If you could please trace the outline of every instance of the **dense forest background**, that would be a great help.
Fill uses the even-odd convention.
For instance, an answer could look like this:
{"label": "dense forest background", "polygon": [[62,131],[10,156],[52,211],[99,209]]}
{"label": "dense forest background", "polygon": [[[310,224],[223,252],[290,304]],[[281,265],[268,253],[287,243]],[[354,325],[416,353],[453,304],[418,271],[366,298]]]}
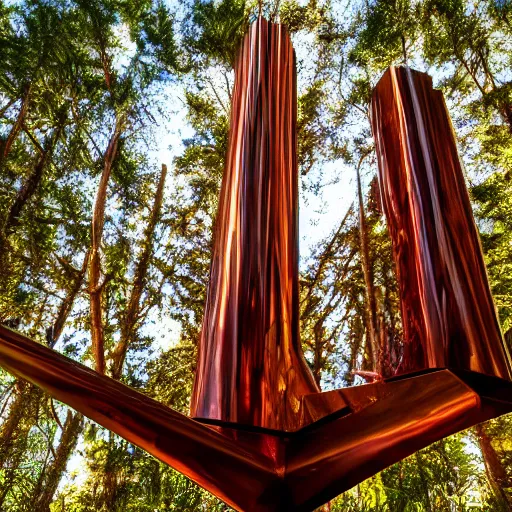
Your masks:
{"label": "dense forest background", "polygon": [[[297,51],[299,93],[298,140],[302,207],[316,223],[303,231],[301,246],[301,333],[308,363],[323,389],[364,382],[374,370],[385,376],[395,368],[401,352],[400,314],[390,242],[380,207],[368,108],[371,90],[388,65],[404,63],[431,74],[444,93],[454,123],[505,339],[512,346],[512,5],[508,0],[278,0],[274,3],[234,0],[161,2],[149,0],[26,0],[0,2],[0,322],[134,387],[181,412],[188,409],[209,266],[212,232],[226,147],[234,63],[241,38],[260,10],[270,19],[288,25]],[[5,512],[228,510],[226,506],[165,465],[33,387],[0,371],[0,511]],[[331,501],[326,511],[512,511],[512,416],[506,416],[436,443]]]}

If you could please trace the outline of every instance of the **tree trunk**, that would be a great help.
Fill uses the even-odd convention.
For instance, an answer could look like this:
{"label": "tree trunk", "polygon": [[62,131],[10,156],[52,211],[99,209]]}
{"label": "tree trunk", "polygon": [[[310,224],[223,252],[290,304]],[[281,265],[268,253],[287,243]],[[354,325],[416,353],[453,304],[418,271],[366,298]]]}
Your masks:
{"label": "tree trunk", "polygon": [[91,230],[91,244],[89,274],[90,314],[92,347],[97,372],[104,374],[105,370],[104,343],[104,336],[102,314],[102,290],[103,286],[100,282],[101,274],[101,244],[105,219],[105,208],[107,196],[107,190],[113,164],[117,154],[118,143],[123,130],[123,117],[117,117],[114,132],[111,137],[104,158],[104,165],[97,192],[93,212]]}
{"label": "tree trunk", "polygon": [[375,297],[373,267],[369,249],[368,230],[364,208],[363,197],[360,174],[361,159],[357,168],[357,182],[359,206],[359,227],[361,251],[361,261],[365,283],[368,321],[369,355],[371,350],[373,370],[380,374],[381,370],[379,360],[379,333],[377,303]]}
{"label": "tree trunk", "polygon": [[61,436],[59,444],[55,453],[56,455],[50,466],[46,469],[40,480],[40,484],[36,488],[33,498],[33,508],[34,512],[50,512],[50,506],[62,476],[65,471],[69,459],[77,443],[80,432],[81,432],[83,416],[79,413],[68,410],[66,421]]}
{"label": "tree trunk", "polygon": [[8,156],[10,152],[12,146],[22,128],[29,106],[30,98],[31,87],[27,84],[24,88],[23,95],[21,99],[21,107],[15,122],[10,131],[2,151],[0,159],[0,164],[3,163]]}
{"label": "tree trunk", "polygon": [[503,117],[506,121],[508,123],[508,127],[511,134],[512,134],[512,105],[507,103],[505,103],[501,108],[501,112]]}
{"label": "tree trunk", "polygon": [[40,389],[32,385],[24,383],[24,388],[11,407],[8,418],[4,424],[0,436],[0,468],[4,469],[2,477],[2,484],[0,490],[0,510],[3,510],[3,505],[16,480],[18,469],[23,460],[23,457],[27,448],[27,444],[29,432],[37,417],[43,393]]}
{"label": "tree trunk", "polygon": [[423,490],[425,497],[425,504],[427,512],[433,512],[432,506],[430,498],[428,485],[424,471],[423,467],[423,463],[419,452],[416,452],[415,457],[416,462]]}
{"label": "tree trunk", "polygon": [[68,317],[71,312],[74,302],[83,284],[88,265],[90,252],[88,250],[83,261],[82,267],[76,276],[74,283],[68,294],[62,302],[53,325],[46,330],[46,337],[48,345],[53,348],[61,335]]}
{"label": "tree trunk", "polygon": [[319,319],[315,324],[313,329],[314,337],[314,355],[312,372],[315,380],[320,389],[321,385],[321,373],[323,366],[324,361],[322,355],[323,342],[322,338],[323,324],[323,320]]}
{"label": "tree trunk", "polygon": [[[134,272],[134,279],[128,304],[123,316],[120,339],[113,352],[112,377],[117,380],[121,379],[124,362],[129,345],[134,339],[140,315],[141,300],[153,247],[153,237],[160,214],[163,199],[165,182],[167,171],[167,165],[162,166],[154,201],[145,231],[142,250]],[[108,467],[103,476],[103,483],[104,491],[103,498],[109,510],[113,510],[117,499],[119,482],[117,467]]]}
{"label": "tree trunk", "polygon": [[143,291],[153,247],[152,240],[159,217],[163,200],[164,188],[167,171],[166,165],[162,165],[159,181],[155,195],[155,199],[145,231],[143,246],[139,260],[136,265],[133,284],[129,301],[121,323],[121,334],[120,339],[113,353],[113,364],[112,377],[118,381],[121,377],[123,366],[128,348],[130,343],[133,339],[140,313],[140,301]]}
{"label": "tree trunk", "polygon": [[493,446],[491,437],[486,430],[485,424],[478,424],[475,428],[484,462],[487,476],[489,482],[497,499],[504,505],[507,510],[512,510],[512,501],[504,489],[512,487],[512,482],[508,475],[506,470]]}
{"label": "tree trunk", "polygon": [[[32,419],[36,417],[35,413],[29,419],[29,412],[32,406],[39,407],[39,403],[43,395],[39,389],[28,383],[22,380],[18,380],[16,384],[18,391],[14,400],[9,409],[8,415],[0,429],[0,468],[11,455],[15,439],[27,434],[33,424]],[[60,307],[53,325],[47,331],[47,337],[48,345],[53,348],[60,336],[75,299],[83,283],[86,270],[89,252],[87,253],[81,270],[67,296],[63,301]],[[26,428],[20,429],[20,424],[24,419]]]}
{"label": "tree trunk", "polygon": [[57,142],[63,127],[62,122],[55,130],[54,134],[48,139],[47,143],[34,168],[18,192],[16,198],[11,206],[3,227],[3,235],[6,236],[10,235],[19,223],[19,218],[22,210],[35,193],[40,183],[43,176],[43,172],[47,162],[48,161]]}
{"label": "tree trunk", "polygon": [[356,326],[352,329],[353,333],[352,343],[350,343],[350,363],[349,370],[346,374],[345,379],[348,386],[354,385],[355,372],[354,371],[357,367],[357,360],[361,347],[363,343],[363,332],[364,328],[363,323],[360,318]]}
{"label": "tree trunk", "polygon": [[10,407],[8,415],[0,430],[0,468],[3,467],[13,452],[17,439],[27,436],[32,424],[32,418],[35,418],[37,410],[42,396],[42,391],[38,388],[21,380],[17,382],[18,389],[16,397]]}

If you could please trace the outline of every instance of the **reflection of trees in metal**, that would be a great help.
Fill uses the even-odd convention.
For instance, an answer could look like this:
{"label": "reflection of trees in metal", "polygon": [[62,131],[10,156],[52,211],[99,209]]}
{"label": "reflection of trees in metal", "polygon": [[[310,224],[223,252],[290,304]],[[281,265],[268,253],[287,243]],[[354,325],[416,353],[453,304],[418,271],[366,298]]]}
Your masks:
{"label": "reflection of trees in metal", "polygon": [[[48,393],[164,461],[239,510],[263,511],[309,511],[400,459],[441,438],[512,409],[512,386],[485,276],[485,271],[448,117],[439,92],[433,91],[426,75],[391,69],[378,85],[373,98],[373,125],[379,154],[383,198],[395,243],[404,313],[408,325],[407,356],[402,369],[421,371],[361,386],[318,394],[303,361],[297,333],[297,224],[295,144],[295,79],[290,41],[282,28],[259,19],[246,37],[238,67],[228,162],[223,187],[193,410],[203,420],[190,419],[116,381],[83,366],[4,327],[0,327],[0,365],[12,373],[45,389]],[[435,365],[452,366],[452,370],[434,369]],[[450,200],[437,204],[449,193]]]}
{"label": "reflection of trees in metal", "polygon": [[510,368],[489,286],[478,234],[474,221],[452,127],[441,92],[432,89],[432,80],[428,75],[401,67],[388,69],[375,89],[372,103],[373,127],[379,164],[381,195],[392,239],[399,278],[405,342],[402,372],[435,367],[447,367],[471,370],[510,379]]}

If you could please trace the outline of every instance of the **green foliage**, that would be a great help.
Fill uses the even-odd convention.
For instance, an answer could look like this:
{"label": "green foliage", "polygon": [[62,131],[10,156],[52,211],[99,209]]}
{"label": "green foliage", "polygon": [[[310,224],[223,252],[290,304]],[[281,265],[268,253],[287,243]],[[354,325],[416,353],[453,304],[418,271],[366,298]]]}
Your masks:
{"label": "green foliage", "polygon": [[358,34],[357,44],[350,54],[350,59],[359,65],[370,65],[377,70],[381,70],[392,64],[405,61],[407,57],[407,47],[416,41],[417,36],[418,12],[417,3],[413,3],[409,0],[376,0],[370,3],[360,22],[363,27]]}
{"label": "green foliage", "polygon": [[331,502],[331,510],[353,512],[359,511],[376,512],[448,511],[455,510],[463,511],[470,510],[478,503],[484,503],[479,495],[481,474],[478,460],[467,450],[468,446],[460,434],[439,442],[396,464]]}
{"label": "green foliage", "polygon": [[233,68],[241,41],[249,25],[249,11],[244,0],[223,0],[219,2],[207,1],[195,1],[191,7],[191,25],[187,34],[187,41],[194,56],[194,60],[199,58],[206,59],[207,63],[219,64]]}
{"label": "green foliage", "polygon": [[512,277],[510,273],[512,269],[512,262],[510,258],[510,248],[512,241],[510,233],[510,216],[512,212],[510,180],[499,173],[495,173],[480,184],[472,188],[472,196],[479,206],[477,213],[482,225],[481,229],[482,243],[486,256],[486,261],[494,296],[498,309],[502,326],[505,332],[512,328],[512,304],[510,300],[512,291]]}
{"label": "green foliage", "polygon": [[325,21],[326,8],[319,5],[317,0],[309,0],[307,4],[303,5],[299,4],[296,0],[289,0],[281,3],[279,10],[279,21],[286,26],[290,33],[294,33],[302,30],[303,31],[313,32],[319,28]]}

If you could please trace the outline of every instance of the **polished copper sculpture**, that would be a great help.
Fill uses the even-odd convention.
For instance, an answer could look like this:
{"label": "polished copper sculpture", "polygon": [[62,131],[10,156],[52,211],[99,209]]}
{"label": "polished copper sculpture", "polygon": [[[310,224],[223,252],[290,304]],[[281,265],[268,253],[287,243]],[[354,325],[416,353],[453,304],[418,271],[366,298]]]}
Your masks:
{"label": "polished copper sculpture", "polygon": [[236,68],[235,84],[232,99],[230,141],[221,191],[210,280],[199,350],[199,360],[192,400],[191,413],[194,417],[279,429],[297,429],[300,397],[319,390],[303,358],[299,340],[298,275],[298,178],[296,150],[296,113],[295,60],[293,47],[284,27],[266,23],[262,19],[253,25],[243,43]]}
{"label": "polished copper sculpture", "polygon": [[509,359],[504,346],[487,276],[478,234],[473,217],[452,127],[442,94],[432,88],[432,79],[427,75],[403,67],[392,68],[386,72],[374,91],[372,105],[373,130],[378,160],[382,202],[392,240],[399,279],[405,342],[401,372],[436,367],[447,367],[471,370],[507,379],[511,378]]}
{"label": "polished copper sculpture", "polygon": [[[446,108],[426,76],[400,68],[389,70],[377,87],[373,99],[373,125],[377,146],[382,192],[395,246],[408,339],[401,370],[420,370],[371,384],[319,393],[304,361],[299,343],[297,315],[297,167],[295,159],[296,96],[293,51],[284,28],[259,18],[246,36],[237,65],[229,147],[216,231],[214,255],[192,404],[193,419],[176,412],[134,390],[6,328],[0,326],[0,365],[10,372],[45,389],[48,393],[167,463],[239,511],[309,511],[393,463],[440,438],[512,410],[512,383],[509,379],[509,364],[499,331],[463,183],[460,166],[455,163],[455,143]],[[460,260],[455,248],[443,242],[441,250],[430,243],[430,231],[439,229],[432,198],[424,188],[436,182],[423,179],[427,157],[436,179],[451,179],[458,187],[446,189],[444,182],[431,190],[451,195],[442,210],[445,236],[467,253]],[[470,327],[460,308],[486,320]],[[440,289],[440,307],[429,303]],[[432,281],[404,275],[404,268]],[[438,254],[450,246],[451,258]],[[419,233],[417,216],[421,214],[423,224]],[[417,181],[420,193],[410,191]],[[419,250],[409,249],[404,240]]]}

